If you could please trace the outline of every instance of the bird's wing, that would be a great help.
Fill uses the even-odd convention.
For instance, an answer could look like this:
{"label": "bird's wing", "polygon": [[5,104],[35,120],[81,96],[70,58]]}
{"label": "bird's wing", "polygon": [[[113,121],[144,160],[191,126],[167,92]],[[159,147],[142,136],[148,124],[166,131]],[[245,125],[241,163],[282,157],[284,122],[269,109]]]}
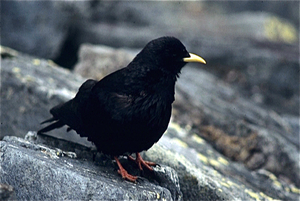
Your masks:
{"label": "bird's wing", "polygon": [[[155,105],[161,95],[157,93],[156,85],[162,77],[161,71],[150,70],[152,71],[138,71],[127,68],[123,68],[107,76],[98,82],[93,88],[91,92],[91,98],[88,102],[89,106],[86,116],[94,116],[90,114],[94,114],[98,117],[93,117],[93,119],[99,119],[96,121],[101,121],[105,122],[109,119],[125,122],[129,122],[134,119],[148,119],[147,111],[151,109],[151,105]],[[170,101],[174,101],[171,95]],[[163,91],[164,89],[158,89]],[[169,94],[164,92],[162,93]]]}
{"label": "bird's wing", "polygon": [[52,118],[43,122],[44,123],[48,122],[55,121],[55,122],[39,131],[40,132],[46,132],[56,128],[62,127],[64,125],[68,125],[70,129],[73,129],[79,133],[81,132],[83,127],[82,122],[82,112],[84,109],[92,88],[97,82],[97,81],[89,79],[81,85],[78,92],[74,98],[68,101],[67,102],[56,106],[51,109],[50,112],[53,116]]}

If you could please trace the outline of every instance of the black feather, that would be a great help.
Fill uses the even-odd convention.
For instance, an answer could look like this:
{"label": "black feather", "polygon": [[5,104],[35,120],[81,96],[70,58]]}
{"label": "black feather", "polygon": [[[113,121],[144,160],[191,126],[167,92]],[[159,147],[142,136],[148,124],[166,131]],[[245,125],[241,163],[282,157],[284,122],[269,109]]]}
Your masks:
{"label": "black feather", "polygon": [[46,120],[40,123],[41,124],[52,122],[58,120],[54,117],[51,118]]}
{"label": "black feather", "polygon": [[53,117],[43,123],[59,120],[38,132],[45,132],[60,127],[65,124],[69,127],[67,131],[73,129],[83,137],[87,137],[91,141],[97,146],[98,150],[111,155],[119,155],[130,152],[138,152],[149,149],[154,143],[158,141],[167,128],[171,114],[171,105],[174,100],[174,91],[175,83],[182,67],[186,64],[182,59],[190,56],[183,44],[177,39],[173,37],[162,37],[148,43],[145,47],[133,60],[128,66],[112,73],[99,81],[89,80],[83,83],[75,97],[67,102],[54,107],[50,111]]}
{"label": "black feather", "polygon": [[59,128],[65,125],[62,121],[56,121],[56,122],[51,124],[44,128],[38,131],[37,134],[44,133],[50,131],[54,129]]}
{"label": "black feather", "polygon": [[[133,60],[128,66],[108,75],[98,82],[94,80],[87,80],[80,88],[76,96],[72,99],[51,109],[52,118],[45,121],[42,123],[56,122],[40,130],[39,133],[46,132],[64,125],[68,126],[67,131],[74,130],[83,137],[85,136],[96,145],[98,151],[115,156],[130,153],[137,153],[139,163],[143,162],[138,152],[149,149],[153,144],[159,140],[167,128],[171,115],[171,106],[174,100],[175,83],[183,66],[194,59],[187,60],[190,55],[182,43],[177,39],[173,37],[162,37],[148,43],[145,47]],[[128,180],[135,181],[135,177],[122,172],[122,176]]]}
{"label": "black feather", "polygon": [[58,120],[60,121],[53,123],[57,126],[52,125],[52,124],[43,129],[38,131],[38,133],[45,132],[58,128],[62,127],[63,125],[67,125],[70,127],[66,130],[69,131],[73,129],[80,133],[82,133],[78,131],[81,131],[83,127],[82,124],[82,115],[81,117],[82,111],[83,111],[86,104],[85,103],[89,97],[91,89],[95,85],[96,81],[91,79],[83,83],[75,97],[65,103],[60,104],[54,107],[50,110],[50,112],[53,116],[53,117],[47,120],[42,122],[41,124],[47,123]]}

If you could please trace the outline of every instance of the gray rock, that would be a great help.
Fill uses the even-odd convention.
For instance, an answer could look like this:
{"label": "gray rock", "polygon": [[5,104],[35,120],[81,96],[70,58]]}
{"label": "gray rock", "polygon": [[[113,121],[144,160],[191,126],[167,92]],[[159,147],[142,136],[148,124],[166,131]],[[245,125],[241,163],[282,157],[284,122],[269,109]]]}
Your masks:
{"label": "gray rock", "polygon": [[[158,3],[144,2],[117,2],[97,1],[75,2],[65,1],[41,2],[14,2],[4,1],[1,5],[1,43],[32,54],[54,59],[64,65],[63,57],[74,66],[76,59],[75,54],[81,43],[99,43],[116,47],[142,48],[149,40],[162,35],[173,35],[180,38],[191,52],[198,53],[206,59],[209,65],[205,68],[216,74],[218,78],[200,69],[188,67],[184,69],[176,89],[176,101],[174,105],[173,120],[183,126],[186,130],[172,123],[166,136],[146,154],[149,159],[174,168],[179,175],[179,182],[183,200],[238,199],[242,200],[261,199],[273,199],[296,200],[299,196],[300,179],[299,156],[299,65],[298,31],[289,22],[272,14],[264,12],[261,2],[251,4],[252,8],[258,5],[259,13],[253,12],[224,15],[217,14],[211,4],[200,2],[162,2]],[[74,96],[84,79],[69,71],[58,68],[53,62],[29,57],[5,48],[1,48],[1,128],[0,138],[6,135],[15,135],[23,137],[28,130],[36,130],[40,128],[39,122],[50,117],[48,110],[53,106]],[[66,133],[64,129],[58,129],[49,134],[65,139],[71,140],[85,145],[89,148],[77,147],[81,152],[75,152],[66,148],[69,143],[63,140],[56,141],[46,140],[54,147],[59,147],[59,156],[78,157],[91,159],[92,144],[81,138],[74,132]],[[267,11],[277,10],[278,14],[299,16],[298,2],[262,2]],[[172,171],[167,167],[161,166],[165,169],[157,170],[155,174],[172,178]],[[234,10],[239,6],[247,4],[238,2],[226,3],[219,3]],[[92,59],[88,54],[84,55],[82,48],[80,64],[89,67],[92,63],[85,63],[85,58]],[[169,188],[170,184],[166,178],[159,182],[148,177],[150,181]],[[47,149],[47,156],[55,158],[57,149]],[[168,190],[173,197],[181,199],[181,194],[176,190]],[[106,64],[117,68],[120,63],[111,63],[111,57]],[[77,175],[78,172],[67,171],[68,174]],[[34,139],[34,135],[27,135],[27,139]],[[126,63],[126,52],[121,59]],[[119,51],[109,49],[114,54]]]}
{"label": "gray rock", "polygon": [[209,70],[225,81],[233,84],[247,97],[263,107],[267,107],[281,114],[288,113],[294,115],[299,115],[299,84],[294,84],[299,82],[298,58],[299,54],[298,42],[299,38],[298,29],[299,13],[298,2],[253,2],[249,1],[243,2],[154,2],[79,1],[81,2],[67,1],[25,2],[3,1],[1,8],[1,43],[27,53],[54,60],[62,66],[72,68],[76,65],[78,49],[82,43],[101,44],[121,48],[125,47],[136,48],[141,48],[148,42],[157,37],[165,35],[172,35],[181,39],[191,52],[197,52],[207,60],[210,66]]}
{"label": "gray rock", "polygon": [[294,24],[299,24],[299,2],[293,1],[294,2],[284,1],[271,1],[267,2],[249,1],[238,1],[240,2],[229,1],[217,2],[213,1],[211,2],[207,2],[206,5],[209,9],[210,8],[214,10],[217,10],[222,13],[230,13],[228,14],[237,13],[242,13],[246,11],[254,11],[259,12],[263,11],[272,12],[272,13],[284,18],[287,19],[291,20]]}
{"label": "gray rock", "polygon": [[[157,167],[153,175],[146,172],[141,175],[142,181],[158,189],[169,189],[163,194],[158,197],[169,196],[173,199],[193,200],[201,198],[203,200],[241,200],[272,199],[294,200],[299,197],[299,166],[298,161],[299,151],[295,123],[297,117],[289,116],[282,117],[275,113],[260,107],[250,100],[245,99],[239,92],[207,72],[190,66],[184,68],[176,87],[176,103],[174,104],[173,121],[180,124],[171,123],[167,132],[157,144],[144,153],[145,157],[160,164],[161,168]],[[63,139],[58,140],[52,137],[43,136],[38,138],[32,133],[28,133],[25,140],[13,137],[6,137],[1,143],[1,162],[7,171],[14,170],[15,177],[10,182],[8,173],[0,183],[12,185],[19,200],[22,194],[28,196],[28,191],[24,192],[25,187],[20,185],[22,178],[16,174],[19,170],[21,176],[33,176],[33,178],[47,178],[59,186],[48,191],[57,191],[62,195],[68,195],[67,188],[76,189],[78,194],[92,198],[99,198],[99,193],[91,183],[96,182],[96,187],[101,189],[115,184],[114,181],[123,181],[117,173],[115,165],[101,154],[97,154],[95,163],[91,162],[95,149],[92,144],[81,138],[75,133],[68,133],[62,128],[49,133]],[[23,137],[28,130],[37,130],[42,127],[38,123],[49,117],[48,110],[55,105],[74,96],[80,84],[84,82],[83,78],[67,70],[61,69],[51,62],[27,56],[9,49],[1,47],[2,58],[1,101],[2,120],[1,131],[2,136],[13,133]],[[128,192],[119,190],[114,192],[114,196],[126,198],[138,189],[133,189]],[[45,187],[46,183],[40,184],[31,178],[23,182],[34,188]],[[124,159],[121,159],[125,166],[136,175],[140,174],[136,167]],[[72,185],[66,180],[76,178],[82,186]],[[114,179],[107,184],[101,183],[100,176]],[[33,172],[41,168],[46,168],[51,167],[38,175]],[[52,173],[51,168],[55,168],[63,173],[59,175]],[[87,146],[69,143],[69,139]],[[37,198],[44,199],[49,193],[41,196],[37,193]],[[122,189],[126,189],[127,182],[121,183]],[[174,170],[178,173],[178,180],[175,175]],[[56,181],[53,174],[60,180]],[[42,193],[46,189],[40,189]],[[157,190],[161,193],[166,191]],[[19,161],[21,154],[23,158]],[[73,198],[71,194],[69,199]]]}
{"label": "gray rock", "polygon": [[[74,200],[165,200],[180,200],[180,190],[174,186],[168,185],[173,191],[173,197],[168,189],[161,187],[150,182],[145,179],[141,179],[135,184],[126,181],[121,178],[110,164],[103,165],[103,160],[96,164],[83,158],[70,158],[63,151],[25,140],[20,138],[7,136],[0,142],[1,152],[1,175],[0,182],[9,184],[13,186],[18,200],[59,200],[63,199]],[[154,171],[168,172],[158,180],[162,180],[169,176],[169,180],[178,180],[176,173],[168,168],[156,167]],[[76,150],[78,157],[84,149],[85,148]],[[74,147],[70,142],[65,148]],[[58,140],[52,139],[56,145]],[[160,178],[156,174],[153,178]]]}
{"label": "gray rock", "polygon": [[[250,100],[243,97],[239,93],[223,83],[215,77],[201,70],[191,68],[188,70],[184,70],[177,84],[177,101],[174,106],[179,110],[174,118],[183,125],[189,123],[194,127],[194,131],[211,143],[218,150],[225,155],[233,160],[241,161],[249,168],[253,170],[263,168],[273,173],[284,177],[299,186],[300,177],[299,152],[299,133],[296,133],[291,124],[282,117],[273,111],[262,108]],[[182,113],[185,114],[186,119],[180,117]]]}
{"label": "gray rock", "polygon": [[[20,53],[4,47],[1,47],[1,53],[2,57],[1,66],[1,75],[3,79],[1,79],[1,117],[6,120],[1,122],[1,126],[0,139],[7,135],[12,135],[24,137],[28,130],[39,130],[41,120],[49,118],[49,104],[58,104],[73,97],[77,91],[79,87],[84,81],[82,77],[70,74],[70,71],[62,68],[58,68],[56,64],[49,60],[41,60],[36,58],[25,56]],[[68,139],[73,139],[88,144],[83,140],[74,132],[67,133]],[[66,136],[65,131],[59,131],[53,133],[57,136]]]}
{"label": "gray rock", "polygon": [[45,58],[53,59],[59,56],[63,44],[68,34],[68,28],[66,25],[68,20],[66,12],[61,12],[53,1],[47,1],[43,2],[33,1],[28,2],[22,1],[17,2],[15,1],[3,1],[1,4],[1,44],[15,49],[24,52]]}
{"label": "gray rock", "polygon": [[214,147],[196,134],[189,133],[188,129],[181,128],[176,124],[172,123],[169,127],[167,132],[158,143],[148,150],[145,154],[149,160],[155,161],[161,164],[167,165],[175,169],[179,176],[180,186],[184,200],[196,200],[200,198],[202,200],[270,200],[274,199],[295,200],[299,197],[299,188],[283,179],[274,175],[273,173],[262,168],[255,170],[250,170],[243,164],[233,161],[229,158],[217,152]]}
{"label": "gray rock", "polygon": [[[176,121],[184,125],[188,125],[199,128],[196,132],[214,145],[220,151],[227,156],[234,160],[243,162],[249,168],[253,170],[264,168],[274,173],[285,177],[298,185],[300,180],[298,158],[300,145],[299,140],[299,133],[295,126],[295,123],[288,121],[272,110],[264,109],[252,101],[240,96],[239,92],[226,85],[214,76],[200,69],[185,67],[176,86],[177,91],[173,114]],[[95,53],[101,53],[99,49],[103,51],[104,46],[99,47],[95,46],[88,46],[92,49],[87,50],[83,47],[79,53],[85,57],[81,57],[79,65],[86,71],[90,70],[91,56],[96,58]],[[115,66],[112,62],[110,67],[106,61],[107,65],[99,65],[97,70],[93,70],[93,72],[99,71],[104,68],[112,68]],[[118,58],[119,49],[105,48]],[[97,74],[93,73],[92,77],[98,79]],[[132,55],[128,53],[128,58],[132,60]],[[300,117],[293,116],[296,120]],[[214,125],[209,127],[206,125]]]}
{"label": "gray rock", "polygon": [[74,66],[74,72],[79,74],[84,77],[97,79],[100,80],[105,76],[117,70],[126,66],[131,62],[134,57],[138,52],[133,50],[119,48],[119,49],[112,48],[107,46],[98,46],[90,44],[81,44],[79,52],[79,59],[78,63]]}
{"label": "gray rock", "polygon": [[5,201],[9,201],[16,200],[16,197],[14,193],[13,188],[12,186],[6,184],[0,183],[0,200]]}

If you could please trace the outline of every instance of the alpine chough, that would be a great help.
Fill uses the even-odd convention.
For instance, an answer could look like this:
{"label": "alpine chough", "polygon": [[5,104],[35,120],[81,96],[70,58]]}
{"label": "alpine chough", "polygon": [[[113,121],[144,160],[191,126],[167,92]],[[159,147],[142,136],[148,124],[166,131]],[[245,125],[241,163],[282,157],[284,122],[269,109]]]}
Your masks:
{"label": "alpine chough", "polygon": [[129,159],[133,159],[129,154],[136,153],[136,161],[141,171],[144,167],[150,170],[155,163],[143,160],[139,153],[140,152],[148,149],[161,138],[168,126],[171,115],[171,106],[174,100],[175,84],[181,70],[187,62],[195,62],[206,63],[204,59],[194,54],[188,52],[183,44],[176,37],[163,37],[150,41],[127,66],[108,75],[99,81],[90,79],[83,83],[78,92],[74,98],[62,104],[53,107],[50,111],[53,117],[41,123],[53,123],[38,131],[38,134],[46,132],[67,125],[69,130],[73,129],[82,137],[87,137],[89,141],[93,142],[99,151],[112,156],[116,161],[119,168],[119,172],[123,178],[133,182],[136,181],[137,177],[129,174],[122,166],[117,156],[127,155]]}

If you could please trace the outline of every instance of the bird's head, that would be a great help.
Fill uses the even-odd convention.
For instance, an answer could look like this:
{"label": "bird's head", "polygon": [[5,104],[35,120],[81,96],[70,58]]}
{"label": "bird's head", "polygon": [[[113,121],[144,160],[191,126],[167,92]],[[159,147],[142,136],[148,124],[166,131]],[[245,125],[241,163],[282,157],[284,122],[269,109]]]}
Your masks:
{"label": "bird's head", "polygon": [[173,73],[177,75],[185,64],[189,62],[197,62],[201,63],[206,64],[205,60],[199,56],[188,52],[183,44],[177,38],[173,37],[166,36],[151,41],[146,45],[142,51],[138,54],[134,60],[135,61],[146,63],[151,66],[148,67],[158,68]]}

